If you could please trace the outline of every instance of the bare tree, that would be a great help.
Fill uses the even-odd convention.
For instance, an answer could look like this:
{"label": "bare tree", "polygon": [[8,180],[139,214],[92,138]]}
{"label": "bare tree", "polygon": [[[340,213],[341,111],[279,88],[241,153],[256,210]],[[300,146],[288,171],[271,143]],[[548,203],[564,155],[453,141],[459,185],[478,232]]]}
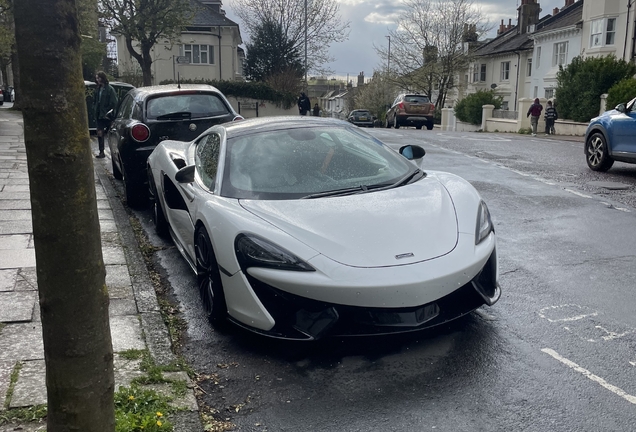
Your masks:
{"label": "bare tree", "polygon": [[[256,35],[258,28],[265,22],[274,22],[279,24],[283,30],[286,39],[292,42],[294,48],[304,55],[305,51],[305,39],[307,42],[307,69],[320,73],[327,73],[326,64],[333,60],[328,53],[329,47],[332,43],[347,40],[349,32],[349,22],[343,22],[340,17],[339,6],[337,0],[235,0],[233,6],[234,12],[241,18],[252,38]],[[305,36],[305,15],[307,18]]]}
{"label": "bare tree", "polygon": [[143,85],[148,86],[152,84],[152,72],[151,68],[152,62],[151,49],[161,39],[175,40],[180,35],[183,28],[193,16],[194,8],[189,0],[99,0],[102,16],[112,25],[112,33],[123,36],[129,53],[140,65],[143,76]]}
{"label": "bare tree", "polygon": [[[406,0],[403,4],[405,11],[399,16],[397,29],[389,31],[391,44],[391,49],[389,62],[391,69],[389,73],[395,83],[401,88],[407,91],[421,91],[435,101],[437,108],[443,107],[448,92],[457,86],[457,75],[466,69],[471,58],[471,47],[474,42],[491,28],[480,9],[473,0]],[[381,58],[388,59],[388,49],[375,46],[376,51]]]}
{"label": "bare tree", "polygon": [[76,0],[19,0],[14,2],[15,33],[23,87],[21,93],[30,190],[39,298],[45,356],[48,410],[47,427],[48,432],[111,432],[115,430],[113,356],[108,313],[109,298],[105,283],[105,270],[102,255],[92,157],[90,150],[83,79],[81,74],[80,37]]}
{"label": "bare tree", "polygon": [[367,109],[381,121],[384,123],[387,110],[394,98],[397,91],[397,87],[393,81],[388,79],[387,73],[376,71],[371,80],[363,86],[358,88],[355,98],[354,109]]}

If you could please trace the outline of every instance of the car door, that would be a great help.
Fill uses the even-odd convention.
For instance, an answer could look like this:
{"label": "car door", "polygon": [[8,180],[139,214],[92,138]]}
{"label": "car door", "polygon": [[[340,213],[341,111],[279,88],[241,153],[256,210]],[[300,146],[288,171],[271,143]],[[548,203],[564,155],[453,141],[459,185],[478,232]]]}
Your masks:
{"label": "car door", "polygon": [[636,156],[636,141],[634,138],[636,135],[636,122],[635,99],[628,104],[625,112],[614,115],[610,125],[611,131],[610,145],[614,154],[619,153],[629,153],[633,156]]}
{"label": "car door", "polygon": [[128,94],[122,101],[118,108],[114,119],[108,132],[108,138],[107,140],[113,162],[115,165],[116,163],[121,171],[119,149],[121,142],[127,138],[128,128],[134,105],[134,99]]}
{"label": "car door", "polygon": [[192,217],[196,212],[196,208],[204,202],[210,195],[214,194],[217,178],[221,142],[219,133],[213,132],[202,137],[197,141],[194,151],[195,170],[196,174],[194,183],[178,183],[177,187],[182,198],[181,202],[169,201],[170,197],[166,197],[168,219],[179,242],[186,250],[190,257],[195,257],[194,244],[194,222]]}

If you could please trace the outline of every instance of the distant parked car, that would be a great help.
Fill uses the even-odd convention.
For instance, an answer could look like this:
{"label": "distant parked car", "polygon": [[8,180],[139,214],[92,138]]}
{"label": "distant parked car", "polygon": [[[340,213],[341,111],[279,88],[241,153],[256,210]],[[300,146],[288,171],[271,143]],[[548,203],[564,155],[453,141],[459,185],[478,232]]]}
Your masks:
{"label": "distant parked car", "polygon": [[595,171],[606,171],[610,169],[615,161],[631,163],[636,163],[636,121],[636,111],[635,107],[636,97],[626,104],[620,104],[613,110],[607,111],[601,115],[591,120],[586,132],[585,145],[586,160],[589,168]]}
{"label": "distant parked car", "polygon": [[374,127],[374,122],[375,118],[368,110],[364,109],[359,109],[357,110],[353,110],[349,115],[347,120],[351,123],[358,126]]}
{"label": "distant parked car", "polygon": [[[96,82],[84,81],[85,87],[85,95],[88,113],[88,121],[89,131],[93,134],[96,130],[96,120],[94,117],[93,107],[94,97],[94,93],[97,87]],[[117,95],[119,101],[121,102],[126,93],[135,87],[130,84],[122,82],[110,82],[109,84],[113,87]]]}
{"label": "distant parked car", "polygon": [[424,125],[428,130],[432,130],[434,126],[434,113],[435,107],[427,96],[416,94],[401,94],[396,98],[391,107],[386,113],[385,128],[393,127],[397,129],[401,126],[413,126],[417,129],[421,129]]}
{"label": "distant parked car", "polygon": [[2,89],[2,102],[13,102],[14,91],[12,86],[7,86]]}
{"label": "distant parked car", "polygon": [[178,86],[178,84],[135,88],[126,94],[119,106],[108,134],[108,143],[111,153],[113,174],[116,179],[123,179],[127,204],[132,207],[142,207],[148,202],[148,178],[146,174],[146,162],[149,155],[160,142],[166,140],[191,141],[213,125],[244,119],[232,107],[223,94],[213,86],[195,84]]}

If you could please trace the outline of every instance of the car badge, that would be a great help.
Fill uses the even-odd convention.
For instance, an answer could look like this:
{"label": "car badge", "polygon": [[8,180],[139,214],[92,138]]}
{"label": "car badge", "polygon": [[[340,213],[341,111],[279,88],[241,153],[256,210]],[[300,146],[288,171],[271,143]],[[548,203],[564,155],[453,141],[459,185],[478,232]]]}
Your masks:
{"label": "car badge", "polygon": [[192,122],[189,126],[189,128],[191,131],[195,131],[197,129],[197,125],[193,123]]}
{"label": "car badge", "polygon": [[400,254],[395,256],[396,259],[401,259],[405,258],[414,257],[414,254],[412,253],[403,253],[405,254]]}

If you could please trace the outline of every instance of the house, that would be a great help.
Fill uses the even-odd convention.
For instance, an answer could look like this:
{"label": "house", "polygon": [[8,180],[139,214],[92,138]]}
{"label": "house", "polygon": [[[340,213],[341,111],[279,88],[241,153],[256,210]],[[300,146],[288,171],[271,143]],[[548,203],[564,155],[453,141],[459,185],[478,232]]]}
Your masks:
{"label": "house", "polygon": [[587,0],[583,7],[582,47],[581,54],[586,57],[595,57],[613,55],[626,61],[634,61],[636,57],[635,31],[636,19],[636,4],[632,1],[606,0]]}
{"label": "house", "polygon": [[571,0],[566,0],[564,7],[560,9],[554,8],[552,16],[545,19],[531,36],[534,42],[533,55],[528,60],[524,75],[524,89],[523,93],[526,97],[552,99],[555,93],[557,82],[556,76],[559,70],[559,66],[567,66],[575,56],[580,55],[581,49],[583,18],[583,8],[584,0],[577,1]]}
{"label": "house", "polygon": [[[246,54],[239,46],[242,40],[238,24],[226,17],[223,9],[221,0],[189,0],[194,10],[194,15],[191,21],[182,32],[177,41],[162,40],[152,48],[152,64],[153,84],[158,84],[163,81],[182,79],[227,80],[243,80],[243,62]],[[128,52],[123,36],[115,35],[117,43],[118,66],[120,75],[140,69],[137,62]]]}

